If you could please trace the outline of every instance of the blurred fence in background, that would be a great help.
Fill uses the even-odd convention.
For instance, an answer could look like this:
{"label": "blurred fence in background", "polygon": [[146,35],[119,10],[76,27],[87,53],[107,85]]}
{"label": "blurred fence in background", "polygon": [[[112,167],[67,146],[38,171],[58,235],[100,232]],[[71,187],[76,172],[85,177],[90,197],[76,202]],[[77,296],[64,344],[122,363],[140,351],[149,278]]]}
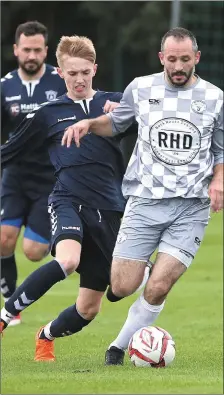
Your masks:
{"label": "blurred fence in background", "polygon": [[197,67],[197,73],[202,77],[213,83],[223,89],[224,89],[224,34],[223,21],[224,1],[181,1],[180,24],[193,31],[197,38],[198,44],[202,54],[201,60]]}
{"label": "blurred fence in background", "polygon": [[12,46],[14,42],[14,35],[17,25],[28,20],[38,20],[46,25],[49,30],[49,51],[48,62],[56,65],[55,49],[61,35],[86,35],[94,41],[97,51],[97,61],[99,67],[94,86],[106,90],[122,90],[134,77],[155,72],[162,70],[157,54],[160,48],[161,36],[171,27],[172,19],[179,7],[179,19],[178,24],[193,31],[197,37],[199,48],[202,52],[201,61],[197,67],[197,73],[203,78],[208,80],[223,89],[223,50],[224,46],[223,11],[223,1],[172,1],[81,1],[1,1],[1,47],[2,51],[1,64],[1,76],[18,66],[13,55]]}

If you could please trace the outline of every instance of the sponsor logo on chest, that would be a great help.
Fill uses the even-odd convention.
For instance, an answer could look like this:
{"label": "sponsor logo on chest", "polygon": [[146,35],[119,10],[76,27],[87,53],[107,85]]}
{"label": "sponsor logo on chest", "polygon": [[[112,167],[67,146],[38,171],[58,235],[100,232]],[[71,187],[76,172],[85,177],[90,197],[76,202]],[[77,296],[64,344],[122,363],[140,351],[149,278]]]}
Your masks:
{"label": "sponsor logo on chest", "polygon": [[206,105],[205,101],[201,100],[194,100],[196,101],[192,101],[191,106],[192,110],[197,113],[202,114],[206,109]]}
{"label": "sponsor logo on chest", "polygon": [[48,90],[50,91],[45,91],[45,93],[47,101],[54,101],[57,97],[58,92],[53,90]]}
{"label": "sponsor logo on chest", "polygon": [[27,114],[33,111],[39,105],[36,103],[31,103],[27,104],[23,103],[19,104],[20,103],[12,103],[9,108],[10,112],[12,116],[16,116],[20,114],[20,113],[25,114]]}
{"label": "sponsor logo on chest", "polygon": [[196,126],[190,122],[184,119],[171,117],[160,120],[153,125],[150,130],[150,141],[151,147],[156,157],[166,164],[175,165],[184,165],[190,163],[195,157],[199,151],[201,144],[201,136],[200,132]]}

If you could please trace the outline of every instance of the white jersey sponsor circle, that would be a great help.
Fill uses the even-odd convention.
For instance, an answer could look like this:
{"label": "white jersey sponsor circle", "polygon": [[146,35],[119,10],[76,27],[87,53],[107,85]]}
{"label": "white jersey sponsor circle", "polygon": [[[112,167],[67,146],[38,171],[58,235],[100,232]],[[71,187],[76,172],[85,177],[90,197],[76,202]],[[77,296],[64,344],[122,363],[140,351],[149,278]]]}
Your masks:
{"label": "white jersey sponsor circle", "polygon": [[197,127],[190,122],[184,119],[171,117],[162,119],[157,122],[151,127],[149,135],[151,147],[156,157],[166,164],[175,165],[182,165],[190,163],[195,157],[199,151],[201,144],[201,136],[199,131]]}

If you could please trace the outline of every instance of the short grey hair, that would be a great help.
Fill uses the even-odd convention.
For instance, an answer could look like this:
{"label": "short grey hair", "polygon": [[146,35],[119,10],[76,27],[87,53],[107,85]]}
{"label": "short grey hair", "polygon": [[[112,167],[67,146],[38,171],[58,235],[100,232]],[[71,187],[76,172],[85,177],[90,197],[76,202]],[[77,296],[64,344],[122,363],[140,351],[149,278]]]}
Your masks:
{"label": "short grey hair", "polygon": [[161,51],[164,51],[164,46],[165,42],[168,37],[173,37],[177,39],[178,40],[182,40],[186,38],[187,36],[192,41],[192,45],[193,51],[197,52],[198,50],[198,46],[196,38],[192,32],[184,28],[180,27],[176,27],[176,28],[171,29],[162,37],[161,44]]}

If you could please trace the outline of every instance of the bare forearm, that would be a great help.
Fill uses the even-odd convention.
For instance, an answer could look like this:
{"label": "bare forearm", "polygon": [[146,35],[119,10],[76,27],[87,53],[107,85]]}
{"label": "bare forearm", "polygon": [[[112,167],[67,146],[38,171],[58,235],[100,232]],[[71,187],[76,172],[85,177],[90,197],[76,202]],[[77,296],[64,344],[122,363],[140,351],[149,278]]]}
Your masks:
{"label": "bare forearm", "polygon": [[212,179],[214,180],[215,179],[222,181],[223,180],[224,172],[224,164],[222,163],[215,165],[213,171],[213,175]]}
{"label": "bare forearm", "polygon": [[220,164],[215,165],[213,171],[213,177],[209,186],[209,187],[208,191],[211,202],[211,208],[213,212],[217,212],[223,209],[223,167],[224,167],[223,163],[218,163]]}
{"label": "bare forearm", "polygon": [[89,121],[90,125],[89,130],[95,134],[101,136],[105,136],[110,137],[113,135],[112,130],[112,123],[111,119],[107,116],[105,115],[103,115],[99,117],[94,119],[90,119]]}

